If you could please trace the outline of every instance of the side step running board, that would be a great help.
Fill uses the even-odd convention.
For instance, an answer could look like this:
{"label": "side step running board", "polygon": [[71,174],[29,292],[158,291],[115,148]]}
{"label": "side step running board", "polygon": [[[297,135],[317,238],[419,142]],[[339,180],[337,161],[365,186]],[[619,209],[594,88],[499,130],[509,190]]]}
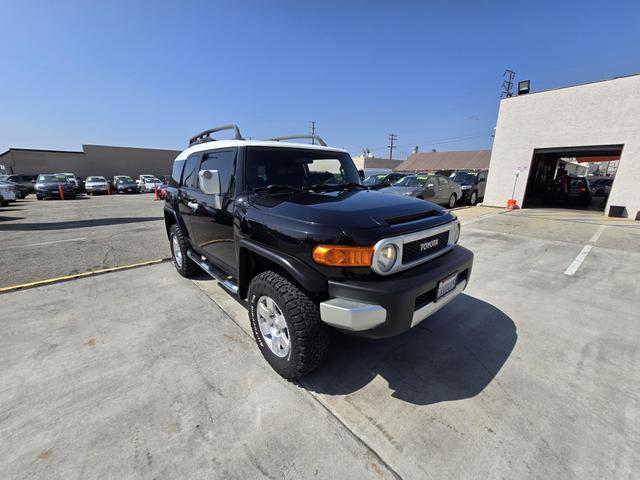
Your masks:
{"label": "side step running board", "polygon": [[234,295],[238,293],[238,286],[223,272],[192,251],[193,250],[187,250],[187,256],[213,278],[219,282],[222,286]]}

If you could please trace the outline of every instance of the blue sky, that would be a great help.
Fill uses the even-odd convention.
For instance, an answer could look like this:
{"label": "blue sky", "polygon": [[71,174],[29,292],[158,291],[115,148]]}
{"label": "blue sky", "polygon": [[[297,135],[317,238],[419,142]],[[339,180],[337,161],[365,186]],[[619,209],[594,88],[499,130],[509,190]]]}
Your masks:
{"label": "blue sky", "polygon": [[0,152],[10,147],[80,149],[82,143],[107,144],[181,149],[192,134],[218,124],[237,122],[246,137],[260,138],[308,131],[310,120],[316,120],[319,133],[330,143],[358,154],[364,146],[372,148],[377,155],[386,156],[387,134],[398,134],[398,158],[406,156],[414,144],[422,149],[457,150],[490,147],[504,68],[515,69],[518,79],[531,79],[533,91],[640,72],[640,2],[454,1],[419,2],[313,1],[142,2],[137,0],[92,2],[0,0]]}

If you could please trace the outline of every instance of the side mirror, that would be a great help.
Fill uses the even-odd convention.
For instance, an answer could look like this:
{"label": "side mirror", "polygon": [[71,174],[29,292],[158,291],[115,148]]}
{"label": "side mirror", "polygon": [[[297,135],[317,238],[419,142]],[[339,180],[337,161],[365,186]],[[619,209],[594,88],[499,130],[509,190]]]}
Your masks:
{"label": "side mirror", "polygon": [[200,189],[203,193],[213,195],[219,195],[221,191],[219,172],[218,170],[201,170],[199,173],[199,183]]}
{"label": "side mirror", "polygon": [[429,183],[427,186],[427,188],[434,188],[435,185],[433,183]]}

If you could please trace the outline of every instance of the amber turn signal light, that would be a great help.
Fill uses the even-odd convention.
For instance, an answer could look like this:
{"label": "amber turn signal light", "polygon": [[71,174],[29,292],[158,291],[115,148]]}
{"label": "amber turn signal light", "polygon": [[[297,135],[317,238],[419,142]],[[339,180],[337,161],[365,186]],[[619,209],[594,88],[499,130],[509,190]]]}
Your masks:
{"label": "amber turn signal light", "polygon": [[318,264],[330,266],[353,267],[367,267],[371,265],[374,246],[345,246],[319,245],[314,248],[313,253],[313,260]]}

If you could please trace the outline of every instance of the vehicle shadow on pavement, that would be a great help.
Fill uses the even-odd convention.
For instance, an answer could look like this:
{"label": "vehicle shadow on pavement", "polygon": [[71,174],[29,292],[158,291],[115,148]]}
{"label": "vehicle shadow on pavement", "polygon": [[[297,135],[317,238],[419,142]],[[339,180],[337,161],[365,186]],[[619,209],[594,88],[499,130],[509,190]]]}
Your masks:
{"label": "vehicle shadow on pavement", "polygon": [[56,222],[23,223],[0,225],[0,231],[28,231],[57,230],[92,227],[134,223],[157,221],[163,220],[163,217],[116,217],[112,218],[91,219]]}
{"label": "vehicle shadow on pavement", "polygon": [[302,385],[307,389],[321,394],[336,395],[347,395],[356,392],[371,382],[378,375],[387,381],[393,397],[419,406],[473,397],[481,392],[495,377],[510,355],[517,341],[516,325],[508,316],[494,306],[463,293],[435,315],[423,321],[420,325],[397,337],[380,340],[371,340],[343,335],[335,335],[328,361],[315,372],[303,378]]}

